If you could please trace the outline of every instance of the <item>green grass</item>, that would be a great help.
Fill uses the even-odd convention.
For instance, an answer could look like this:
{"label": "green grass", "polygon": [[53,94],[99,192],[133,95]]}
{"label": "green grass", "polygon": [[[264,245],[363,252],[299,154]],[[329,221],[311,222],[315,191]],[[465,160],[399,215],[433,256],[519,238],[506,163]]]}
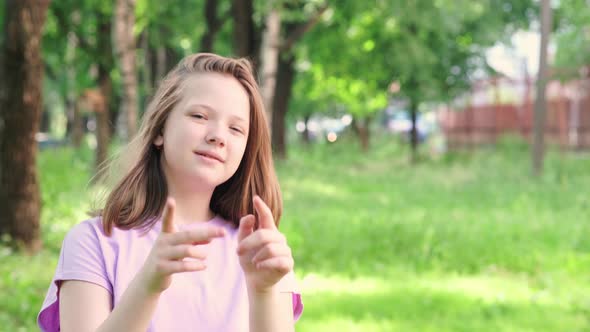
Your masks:
{"label": "green grass", "polygon": [[[590,331],[590,155],[550,152],[547,157],[545,174],[541,179],[530,178],[528,148],[515,140],[502,141],[497,147],[471,152],[457,152],[434,159],[428,158],[416,166],[408,165],[405,149],[381,137],[370,153],[362,154],[353,140],[336,144],[291,148],[289,161],[276,163],[286,203],[281,228],[287,235],[294,254],[305,306],[304,314],[296,327],[301,331]],[[25,257],[0,246],[0,326],[10,331],[35,330],[34,320],[53,273],[64,234],[74,224],[85,218],[91,198],[86,188],[90,175],[91,154],[64,149],[41,153],[39,164],[43,195],[42,226],[45,249],[36,257]]]}

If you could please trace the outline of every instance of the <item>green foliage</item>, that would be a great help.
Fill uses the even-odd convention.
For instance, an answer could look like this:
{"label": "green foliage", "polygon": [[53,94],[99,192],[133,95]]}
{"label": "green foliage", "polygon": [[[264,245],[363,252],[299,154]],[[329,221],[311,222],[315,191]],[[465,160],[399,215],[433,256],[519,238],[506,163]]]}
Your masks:
{"label": "green foliage", "polygon": [[555,62],[556,66],[564,68],[568,72],[570,77],[579,75],[578,71],[579,67],[590,64],[590,2],[583,0],[564,0],[560,2],[559,12],[561,20],[558,21],[560,27],[556,33],[557,50]]}
{"label": "green foliage", "polygon": [[324,106],[327,99],[333,104],[344,104],[351,113],[362,117],[382,109],[387,97],[387,88],[391,82],[398,81],[401,85],[401,95],[416,102],[448,100],[469,87],[476,70],[488,70],[484,57],[484,49],[506,38],[517,29],[528,25],[534,5],[531,0],[513,1],[490,0],[484,1],[425,1],[375,1],[335,3],[321,25],[306,35],[305,44],[299,48],[301,76],[296,83],[293,104],[295,108],[303,108],[311,103],[318,107]]}

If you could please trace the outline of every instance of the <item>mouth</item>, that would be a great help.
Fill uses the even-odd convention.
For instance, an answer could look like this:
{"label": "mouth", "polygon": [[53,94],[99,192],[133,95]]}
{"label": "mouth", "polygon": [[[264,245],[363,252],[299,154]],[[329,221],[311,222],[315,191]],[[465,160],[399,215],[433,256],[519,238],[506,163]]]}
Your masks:
{"label": "mouth", "polygon": [[199,151],[195,151],[194,153],[205,158],[217,161],[221,163],[225,162],[224,161],[218,154],[211,152]]}

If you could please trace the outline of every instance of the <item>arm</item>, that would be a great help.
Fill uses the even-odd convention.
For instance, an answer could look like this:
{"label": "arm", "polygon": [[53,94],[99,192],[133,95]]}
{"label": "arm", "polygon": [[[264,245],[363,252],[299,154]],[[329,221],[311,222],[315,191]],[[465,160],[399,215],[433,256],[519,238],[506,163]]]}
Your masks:
{"label": "arm", "polygon": [[290,332],[294,331],[293,309],[292,300],[292,294],[288,292],[279,292],[275,290],[268,292],[257,292],[253,290],[248,290],[250,310],[249,314],[250,322],[250,331],[254,332],[263,331],[281,331]]}
{"label": "arm", "polygon": [[[102,287],[85,281],[69,280],[63,282],[60,289],[60,319],[61,331],[67,332],[72,331],[146,331],[159,299],[159,293],[148,293],[134,280],[123,295],[121,301],[111,313],[110,309],[112,306],[110,293]],[[128,317],[135,317],[129,320]]]}
{"label": "arm", "polygon": [[[168,200],[164,212],[162,230],[144,264],[123,294],[120,301],[111,312],[113,305],[109,291],[101,286],[87,281],[67,280],[62,282],[59,292],[60,307],[59,312],[61,330],[66,332],[75,331],[106,331],[110,332],[125,331],[145,331],[149,325],[161,294],[170,286],[172,274],[186,272],[201,271],[206,268],[204,261],[206,254],[196,243],[207,243],[213,239],[225,235],[225,231],[221,228],[207,225],[188,231],[177,232],[173,221],[174,207],[173,200]],[[184,258],[194,258],[191,260],[184,260]]]}
{"label": "arm", "polygon": [[278,284],[286,275],[292,271],[294,264],[290,248],[287,244],[285,236],[279,232],[275,225],[271,211],[268,207],[257,195],[252,202],[259,216],[259,229],[253,230],[256,218],[251,214],[241,218],[238,233],[238,245],[237,252],[240,258],[240,264],[244,272],[248,292],[249,306],[249,320],[250,332],[294,331],[294,325],[292,293],[288,292],[280,292]]}

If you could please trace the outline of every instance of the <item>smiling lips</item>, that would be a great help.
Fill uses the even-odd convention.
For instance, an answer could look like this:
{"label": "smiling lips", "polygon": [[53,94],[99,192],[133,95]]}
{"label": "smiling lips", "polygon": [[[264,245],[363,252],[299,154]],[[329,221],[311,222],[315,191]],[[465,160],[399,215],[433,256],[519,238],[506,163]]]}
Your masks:
{"label": "smiling lips", "polygon": [[224,161],[219,155],[213,152],[203,151],[195,151],[195,155],[196,154],[200,156],[218,161],[221,163],[225,162]]}

